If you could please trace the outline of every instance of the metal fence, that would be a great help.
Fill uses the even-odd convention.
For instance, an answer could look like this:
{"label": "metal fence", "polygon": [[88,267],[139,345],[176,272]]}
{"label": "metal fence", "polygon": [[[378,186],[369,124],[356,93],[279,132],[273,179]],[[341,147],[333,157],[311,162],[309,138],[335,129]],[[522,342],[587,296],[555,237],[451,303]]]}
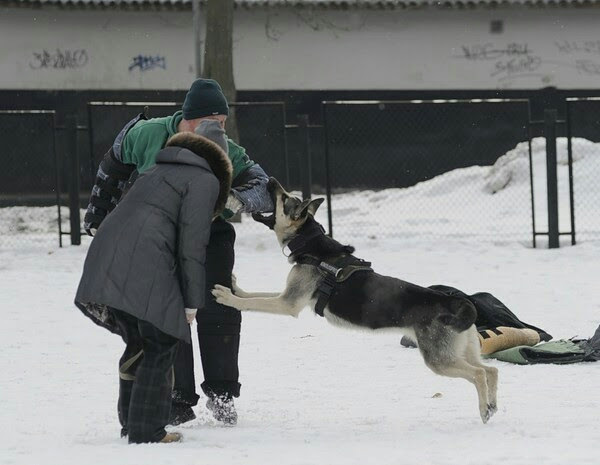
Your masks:
{"label": "metal fence", "polygon": [[[230,104],[230,120],[235,116],[238,143],[244,148],[251,159],[262,166],[266,172],[285,182],[289,182],[289,167],[287,150],[285,106],[283,102],[234,102]],[[82,184],[85,188],[81,195],[86,200],[93,183],[98,164],[118,133],[124,125],[139,113],[143,113],[149,118],[169,116],[181,109],[181,103],[175,102],[88,102],[89,138],[89,151],[91,158],[87,164],[87,173],[83,173],[85,180]],[[239,220],[244,223],[250,223],[244,227],[262,231],[261,225],[256,223],[247,215],[243,215]]]}
{"label": "metal fence", "polygon": [[[288,177],[286,140],[285,135],[285,105],[281,102],[237,102],[229,104],[235,115],[239,139],[238,143],[244,147],[251,158],[275,176],[283,180]],[[168,116],[181,109],[181,103],[171,102],[153,102],[149,103],[133,102],[89,102],[88,111],[90,151],[92,159],[89,165],[90,170],[89,179],[86,184],[91,187],[99,161],[110,146],[118,133],[127,122],[140,113],[145,113],[148,118]]]}
{"label": "metal fence", "polygon": [[[324,114],[333,228],[336,237],[349,240],[358,235],[374,239],[384,237],[475,237],[499,240],[529,240],[531,236],[531,194],[528,161],[528,142],[529,105],[527,100],[489,100],[469,101],[447,100],[443,101],[348,101],[324,102]],[[524,157],[524,178],[509,187],[493,184],[491,168],[504,155],[518,146]]]}
{"label": "metal fence", "polygon": [[[600,188],[598,182],[600,178],[600,116],[595,117],[591,123],[585,115],[600,115],[600,98],[568,98],[567,103],[566,121],[567,125],[567,139],[558,146],[563,152],[559,152],[558,163],[564,173],[565,169],[565,148],[571,152],[572,170],[567,168],[565,176],[571,176],[572,180],[573,198],[572,213],[577,240],[600,239]],[[566,182],[561,183],[559,178],[559,186],[564,192]],[[565,195],[563,191],[563,200]]]}
{"label": "metal fence", "polygon": [[[301,190],[304,195],[327,193],[330,202],[320,210],[320,219],[330,224],[330,231],[341,241],[352,241],[358,236],[371,239],[424,237],[529,242],[532,236],[551,236],[551,231],[583,240],[600,238],[600,192],[595,184],[600,172],[600,153],[595,142],[600,141],[600,118],[590,122],[589,114],[600,114],[600,99],[567,99],[564,121],[531,121],[529,100],[343,101],[323,102],[322,123],[310,124],[308,116],[298,115],[298,124],[287,124],[285,106],[282,102],[234,103],[239,140],[251,158],[290,189]],[[0,111],[0,135],[5,143],[2,150],[3,170],[0,174],[0,248],[31,244],[55,243],[70,228],[72,243],[78,243],[80,225],[79,208],[86,206],[98,163],[124,124],[142,111],[150,117],[171,115],[182,106],[175,102],[89,102],[87,110],[87,123],[67,114],[64,125],[57,125],[54,111]],[[236,226],[246,232],[265,233],[264,227],[245,216]],[[556,146],[554,163],[547,155],[546,140],[542,136],[549,137]],[[556,192],[547,182],[554,175]],[[557,203],[555,214],[549,215],[552,203]]]}
{"label": "metal fence", "polygon": [[1,152],[2,168],[0,187],[0,251],[17,247],[43,247],[55,245],[58,235],[61,213],[59,206],[61,201],[56,137],[57,129],[55,112],[50,110],[0,110],[0,138],[3,144]]}

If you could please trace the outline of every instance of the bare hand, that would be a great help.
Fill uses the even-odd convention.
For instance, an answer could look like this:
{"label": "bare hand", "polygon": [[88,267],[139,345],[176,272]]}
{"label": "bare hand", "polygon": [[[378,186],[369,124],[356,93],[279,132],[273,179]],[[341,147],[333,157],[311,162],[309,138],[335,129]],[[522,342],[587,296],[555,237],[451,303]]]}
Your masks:
{"label": "bare hand", "polygon": [[191,325],[195,319],[197,312],[197,310],[195,309],[190,309],[186,308],[185,310],[187,323]]}

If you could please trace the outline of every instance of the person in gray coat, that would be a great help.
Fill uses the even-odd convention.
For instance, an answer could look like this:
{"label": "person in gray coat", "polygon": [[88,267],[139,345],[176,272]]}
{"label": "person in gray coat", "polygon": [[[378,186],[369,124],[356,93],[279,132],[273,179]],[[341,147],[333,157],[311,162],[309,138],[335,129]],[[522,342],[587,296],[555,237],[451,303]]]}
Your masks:
{"label": "person in gray coat", "polygon": [[98,324],[123,337],[127,346],[119,364],[120,385],[118,409],[123,436],[127,435],[130,443],[157,442],[173,442],[182,438],[178,433],[166,433],[165,428],[169,419],[173,381],[173,363],[179,341],[191,342],[189,323],[193,321],[197,309],[204,307],[205,289],[205,256],[213,218],[223,212],[231,187],[232,165],[223,148],[206,138],[190,132],[174,134],[157,156],[155,166],[141,175],[115,209],[102,223],[89,248],[75,300],[77,307]]}

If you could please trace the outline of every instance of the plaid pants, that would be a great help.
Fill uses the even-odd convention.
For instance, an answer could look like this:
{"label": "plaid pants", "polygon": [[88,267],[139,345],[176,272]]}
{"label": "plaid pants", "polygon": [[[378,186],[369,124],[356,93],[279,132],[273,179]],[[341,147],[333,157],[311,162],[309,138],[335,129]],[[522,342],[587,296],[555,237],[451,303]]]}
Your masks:
{"label": "plaid pants", "polygon": [[118,413],[123,435],[128,434],[129,443],[159,442],[166,434],[165,427],[169,421],[173,380],[173,364],[177,351],[178,339],[164,333],[150,323],[138,319],[122,311],[111,309],[127,346],[119,362],[119,390]]}

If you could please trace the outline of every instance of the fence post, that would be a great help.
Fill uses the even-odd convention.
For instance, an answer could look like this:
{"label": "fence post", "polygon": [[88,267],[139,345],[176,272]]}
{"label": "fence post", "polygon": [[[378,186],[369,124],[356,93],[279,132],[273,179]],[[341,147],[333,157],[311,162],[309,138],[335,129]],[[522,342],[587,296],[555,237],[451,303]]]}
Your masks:
{"label": "fence post", "polygon": [[544,124],[546,144],[547,191],[548,215],[548,234],[549,240],[548,244],[549,248],[559,248],[559,230],[558,207],[557,167],[556,125],[557,121],[557,110],[553,109],[544,109]]}
{"label": "fence post", "polygon": [[566,103],[566,114],[567,144],[568,161],[569,181],[569,190],[570,212],[571,240],[571,245],[576,245],[575,209],[574,192],[573,160],[572,134],[571,129],[571,106],[569,100]]}
{"label": "fence post", "polygon": [[80,208],[80,168],[78,146],[78,132],[77,116],[73,114],[66,117],[66,131],[67,145],[69,160],[69,198],[70,220],[70,236],[72,245],[81,245]]}
{"label": "fence post", "polygon": [[303,199],[307,199],[311,197],[312,191],[311,192],[312,180],[312,165],[310,145],[310,137],[309,118],[307,114],[298,115],[298,125],[303,135],[303,138],[305,142],[304,158],[300,160],[300,169],[302,192]]}
{"label": "fence post", "polygon": [[328,129],[327,106],[327,102],[322,102],[321,106],[323,126],[323,136],[325,160],[325,172],[326,192],[327,204],[328,226],[328,235],[333,238],[332,202],[331,189],[331,172],[330,159],[329,140]]}

